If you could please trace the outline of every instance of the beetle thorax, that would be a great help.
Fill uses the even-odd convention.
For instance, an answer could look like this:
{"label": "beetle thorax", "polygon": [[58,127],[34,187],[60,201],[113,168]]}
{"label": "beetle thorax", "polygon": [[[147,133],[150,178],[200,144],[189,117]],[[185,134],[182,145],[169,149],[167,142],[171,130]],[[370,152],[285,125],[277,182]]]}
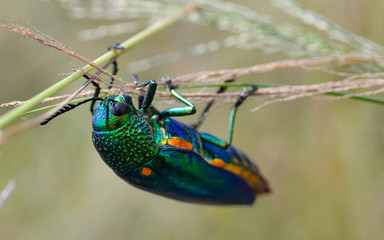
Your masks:
{"label": "beetle thorax", "polygon": [[149,161],[157,154],[158,150],[153,137],[153,132],[151,127],[147,120],[141,116],[133,115],[127,123],[122,127],[113,131],[101,132],[97,132],[93,131],[93,140],[95,147],[103,159],[114,171],[120,175],[123,175],[140,165]]}

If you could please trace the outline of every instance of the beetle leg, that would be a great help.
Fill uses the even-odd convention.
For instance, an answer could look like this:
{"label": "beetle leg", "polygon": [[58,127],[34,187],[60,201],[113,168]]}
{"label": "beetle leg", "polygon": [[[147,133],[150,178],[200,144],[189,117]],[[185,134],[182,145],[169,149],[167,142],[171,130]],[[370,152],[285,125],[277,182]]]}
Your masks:
{"label": "beetle leg", "polygon": [[173,117],[191,115],[195,113],[196,109],[194,105],[189,101],[183,97],[176,91],[171,79],[167,77],[161,79],[164,80],[168,87],[172,95],[177,99],[186,105],[188,106],[183,107],[175,107],[167,109],[159,113],[159,117],[161,118],[168,117]]}
{"label": "beetle leg", "polygon": [[232,106],[230,114],[228,132],[228,138],[227,145],[230,145],[232,141],[234,124],[235,120],[235,117],[237,109],[245,100],[248,96],[252,94],[256,91],[257,91],[257,87],[249,87],[245,89],[244,90],[233,106]]}
{"label": "beetle leg", "polygon": [[131,77],[132,82],[133,82],[136,87],[140,84],[139,78],[137,74],[132,74]]}
{"label": "beetle leg", "polygon": [[[93,114],[93,112],[94,106],[96,102],[100,93],[101,89],[99,84],[93,80],[90,83],[95,87],[95,91],[93,97],[90,99],[96,99],[96,100],[92,100],[91,104],[90,109],[91,114]],[[86,75],[83,75],[84,78],[88,80],[90,80],[90,77]]]}
{"label": "beetle leg", "polygon": [[139,108],[144,111],[148,109],[151,105],[153,101],[156,92],[157,86],[157,82],[154,80],[149,80],[142,83],[139,83],[138,80],[136,82],[137,76],[133,75],[132,78],[133,79],[135,78],[134,82],[137,88],[139,88],[144,87],[148,85],[148,88],[145,97],[141,99],[139,97]]}
{"label": "beetle leg", "polygon": [[[124,50],[124,47],[123,47],[118,43],[108,47],[108,51],[115,50]],[[112,63],[112,70],[111,74],[114,75],[116,75],[118,71],[117,62],[115,59]],[[109,90],[112,86],[114,82],[114,78],[112,77],[111,77],[109,82],[109,86],[107,87]]]}
{"label": "beetle leg", "polygon": [[[92,81],[91,83],[95,86],[95,92],[93,98],[97,98],[99,95],[101,89],[100,88],[99,84],[95,83],[97,82]],[[116,75],[118,71],[117,61],[115,59],[112,63],[112,70],[111,74],[114,75]],[[118,44],[115,44],[115,45],[108,47],[108,51],[115,49],[117,50],[121,50],[125,49]],[[109,81],[109,85],[108,85],[107,89],[111,89],[111,86],[112,88],[114,82],[114,78],[112,76]],[[91,103],[90,110],[93,115],[94,108],[96,101],[97,100],[93,100]],[[89,79],[89,77],[85,75],[83,76],[87,79]]]}
{"label": "beetle leg", "polygon": [[[112,70],[111,74],[114,75],[116,75],[118,71],[117,61],[115,59],[112,63]],[[107,88],[107,89],[111,89],[113,85],[114,81],[114,78],[112,77],[110,77],[109,84]]]}
{"label": "beetle leg", "polygon": [[201,134],[200,136],[202,140],[223,148],[227,148],[231,144],[233,136],[233,131],[235,119],[236,112],[238,107],[244,102],[247,97],[256,91],[257,91],[257,87],[250,87],[245,89],[232,107],[230,113],[229,123],[228,132],[228,140],[226,141],[217,138],[211,135],[207,134]]}
{"label": "beetle leg", "polygon": [[[101,89],[99,85],[99,84],[94,81],[92,81],[91,84],[95,87],[95,91],[93,97],[94,99],[98,97],[100,93]],[[93,115],[94,112],[94,108],[96,101],[97,100],[92,100],[90,107],[90,110]],[[83,76],[88,79],[90,78],[86,75]]]}
{"label": "beetle leg", "polygon": [[147,94],[146,96],[140,95],[138,97],[138,108],[147,114],[148,114],[149,118],[154,115],[157,115],[159,112],[155,107],[150,104],[152,103],[157,86],[157,83],[153,80],[148,81],[141,84],[140,83],[138,76],[135,74],[131,74],[131,79],[136,87],[143,87],[147,85],[149,85],[148,89]]}
{"label": "beetle leg", "polygon": [[[205,119],[207,115],[207,114],[213,105],[215,101],[214,99],[213,99],[209,101],[204,109],[201,114],[197,122],[191,125],[192,128],[196,130],[197,129],[198,129]],[[219,88],[216,93],[218,94],[222,93],[226,91],[228,87],[224,86],[223,86]],[[223,82],[227,83],[232,82],[236,79],[234,78],[230,78],[232,79],[227,79],[227,80]]]}
{"label": "beetle leg", "polygon": [[222,148],[226,148],[230,145],[224,140],[222,140],[209,134],[204,133],[200,133],[200,138],[201,136],[202,141],[207,142]]}
{"label": "beetle leg", "polygon": [[116,44],[115,44],[111,46],[108,47],[108,51],[116,49],[114,50],[124,50],[124,47],[122,46],[118,43]]}
{"label": "beetle leg", "polygon": [[[101,89],[99,85],[99,84],[94,81],[91,82],[91,83],[95,88],[95,92],[93,96],[95,99],[99,96]],[[116,60],[112,62],[112,70],[111,74],[114,75],[116,75],[118,71],[117,62]],[[91,102],[90,109],[90,110],[93,115],[94,109],[94,105],[95,107],[96,100],[95,100]],[[114,78],[112,76],[109,81],[108,89],[112,89],[111,88],[114,82]],[[89,80],[89,77],[86,75],[84,75],[85,78]]]}

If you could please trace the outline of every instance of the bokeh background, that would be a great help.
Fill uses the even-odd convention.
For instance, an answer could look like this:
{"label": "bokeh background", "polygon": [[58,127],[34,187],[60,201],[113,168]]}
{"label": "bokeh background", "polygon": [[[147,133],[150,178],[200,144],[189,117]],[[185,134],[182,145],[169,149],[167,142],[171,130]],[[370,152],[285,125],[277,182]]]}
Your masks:
{"label": "bokeh background", "polygon": [[[0,147],[0,190],[11,179],[15,179],[16,187],[0,214],[0,239],[294,239],[384,239],[384,153],[383,106],[351,100],[327,101],[316,99],[302,99],[294,101],[270,105],[256,112],[250,111],[258,102],[247,101],[238,113],[233,144],[247,153],[259,166],[273,188],[272,194],[261,196],[253,207],[220,207],[189,204],[160,197],[134,188],[118,178],[100,159],[91,142],[91,116],[87,107],[80,108],[62,116],[45,127],[38,127],[16,136]],[[73,65],[84,66],[74,58],[5,30],[0,29],[0,103],[27,99],[61,79],[60,73],[69,73]],[[0,0],[0,18],[7,21],[12,19],[18,23],[30,23],[90,59],[100,56],[108,46],[126,39],[126,35],[91,41],[82,41],[77,37],[80,30],[114,22],[100,19],[71,19],[58,1],[12,1]],[[301,0],[302,4],[316,11],[349,30],[380,44],[384,43],[383,15],[384,1],[366,0],[315,1]],[[138,73],[142,79],[155,79],[164,75],[174,76],[200,71],[248,66],[287,57],[229,48],[212,53],[187,59]],[[120,59],[120,76],[127,80],[132,73],[125,65],[132,61],[226,35],[209,26],[177,24],[139,45]],[[254,75],[238,80],[246,82],[301,84],[333,80],[331,75],[295,69]],[[225,104],[210,114],[201,129],[226,139],[229,104]],[[266,1],[244,0],[237,2],[284,22],[285,15]],[[79,82],[59,93],[70,93],[83,82]],[[185,122],[193,122],[194,118],[188,117]],[[199,110],[205,105],[198,104]]]}

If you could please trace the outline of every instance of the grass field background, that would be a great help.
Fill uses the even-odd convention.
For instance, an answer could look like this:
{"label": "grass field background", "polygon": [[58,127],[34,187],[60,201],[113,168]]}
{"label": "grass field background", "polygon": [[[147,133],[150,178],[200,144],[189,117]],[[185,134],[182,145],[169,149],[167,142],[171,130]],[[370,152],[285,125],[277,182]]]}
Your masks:
{"label": "grass field background", "polygon": [[[0,239],[231,239],[384,239],[384,149],[383,106],[354,100],[326,101],[319,99],[301,99],[294,101],[270,105],[256,112],[250,112],[259,102],[247,101],[238,112],[233,145],[247,153],[259,166],[273,189],[271,194],[260,197],[253,207],[222,207],[188,204],[160,197],[134,188],[118,178],[102,161],[93,147],[91,139],[91,115],[86,107],[75,110],[56,119],[44,127],[37,127],[15,137],[0,147],[0,190],[11,179],[15,179],[16,187],[0,214]],[[0,30],[0,103],[27,99],[61,79],[58,74],[70,72],[73,65],[84,66],[80,62],[64,54],[5,30]],[[43,32],[50,35],[89,59],[93,59],[105,52],[108,46],[123,40],[126,36],[109,37],[89,42],[80,41],[77,36],[81,29],[112,23],[114,21],[70,19],[66,10],[57,1],[0,1],[0,18],[23,24],[29,22]],[[307,1],[299,1],[345,28],[380,44],[384,43],[383,13],[384,2],[376,0],[360,1]],[[229,48],[212,53],[187,59],[138,73],[142,79],[156,79],[164,75],[174,76],[192,72],[249,66],[287,57]],[[177,24],[139,45],[119,59],[121,77],[128,80],[131,73],[125,65],[132,61],[226,35],[208,26]],[[238,80],[244,82],[292,84],[314,83],[333,80],[330,74],[293,69],[249,76]],[[223,105],[211,112],[201,128],[205,131],[226,139],[230,104]],[[284,22],[285,15],[265,1],[236,1]],[[80,81],[60,93],[70,93],[84,82]],[[189,117],[181,120],[191,123],[196,117]],[[203,109],[204,104],[197,104],[198,110]]]}

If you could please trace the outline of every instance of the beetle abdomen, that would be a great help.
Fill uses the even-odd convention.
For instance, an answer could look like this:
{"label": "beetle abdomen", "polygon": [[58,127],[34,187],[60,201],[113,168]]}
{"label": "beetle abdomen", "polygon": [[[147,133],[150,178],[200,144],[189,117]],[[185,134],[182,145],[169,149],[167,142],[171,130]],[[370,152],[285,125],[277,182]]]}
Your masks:
{"label": "beetle abdomen", "polygon": [[203,145],[205,152],[212,156],[210,157],[213,159],[208,161],[210,164],[221,168],[233,173],[243,179],[252,189],[255,194],[258,194],[270,192],[270,188],[266,180],[262,176],[258,167],[254,163],[250,161],[248,157],[243,153],[230,146],[226,149],[221,148],[215,145],[203,141]]}

